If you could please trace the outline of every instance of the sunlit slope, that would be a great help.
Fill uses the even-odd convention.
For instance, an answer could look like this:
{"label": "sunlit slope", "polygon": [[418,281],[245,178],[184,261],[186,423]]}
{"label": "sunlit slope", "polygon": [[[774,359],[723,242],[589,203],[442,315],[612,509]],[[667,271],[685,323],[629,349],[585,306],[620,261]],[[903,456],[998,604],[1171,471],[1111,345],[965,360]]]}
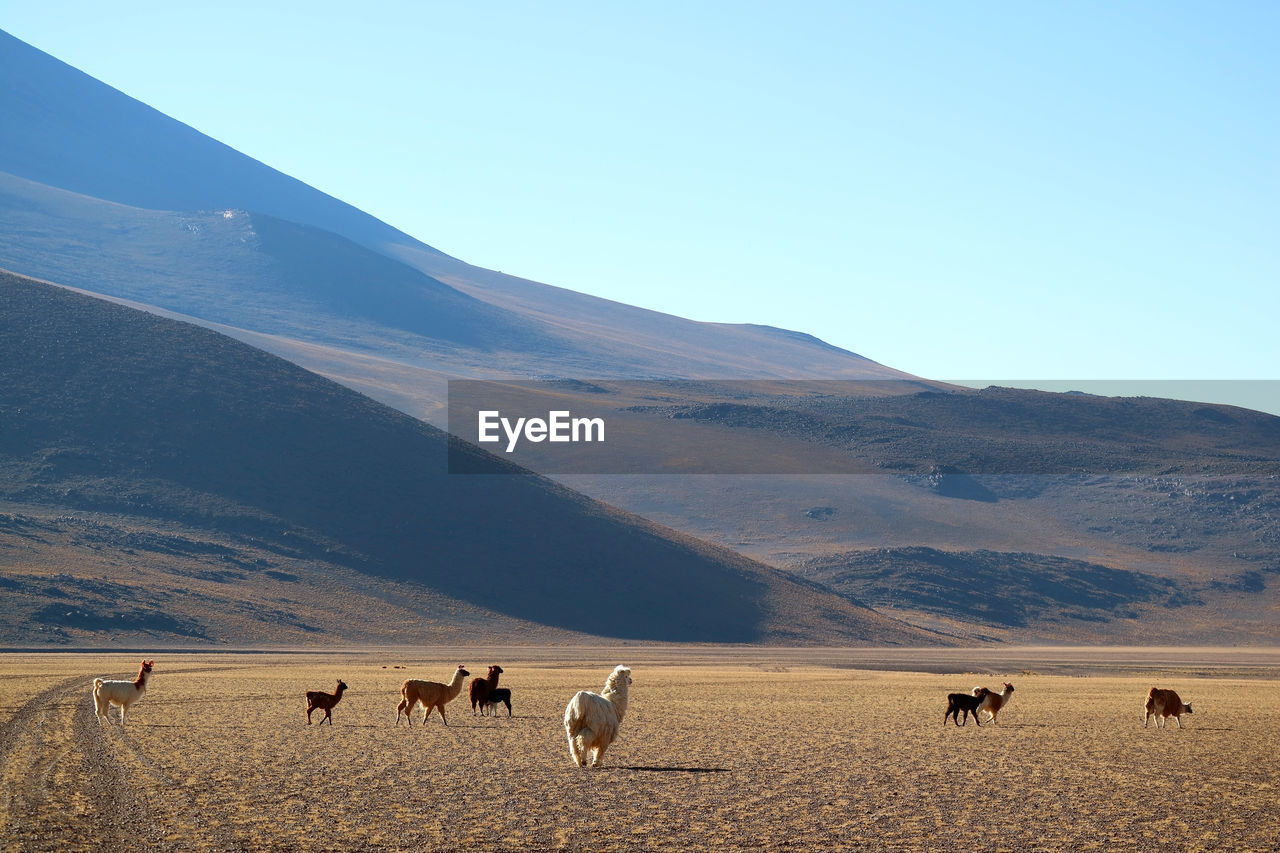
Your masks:
{"label": "sunlit slope", "polygon": [[[290,340],[336,348],[346,363],[334,368],[332,354],[315,365],[380,396],[384,384],[371,377],[358,356],[389,357],[417,368],[470,376],[692,376],[865,378],[901,374],[800,333],[760,326],[697,322],[519,279],[456,261],[385,223],[203,135],[5,33],[0,37],[0,215],[0,268],[188,314],[194,319],[283,337],[277,350],[308,364],[306,347],[290,348]],[[384,395],[393,404],[414,393],[402,385]]]}

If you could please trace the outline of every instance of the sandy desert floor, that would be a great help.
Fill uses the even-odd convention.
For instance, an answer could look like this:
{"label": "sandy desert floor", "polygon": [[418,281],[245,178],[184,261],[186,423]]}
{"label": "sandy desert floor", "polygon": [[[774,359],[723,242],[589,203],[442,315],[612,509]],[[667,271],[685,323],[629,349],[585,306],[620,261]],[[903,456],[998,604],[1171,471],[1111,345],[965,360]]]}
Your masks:
{"label": "sandy desert floor", "polygon": [[[1280,654],[1122,653],[884,652],[562,648],[308,654],[154,654],[155,680],[122,729],[113,709],[110,725],[99,725],[89,696],[92,676],[133,677],[138,654],[0,654],[0,837],[4,850],[316,850],[1094,850],[1280,850]],[[514,716],[474,717],[464,694],[448,706],[450,723],[394,724],[399,684],[406,676],[444,681],[459,662],[476,674],[499,662],[513,696]],[[600,770],[571,765],[560,720],[566,701],[578,689],[598,690],[615,662],[633,667],[630,710]],[[1014,698],[996,725],[942,725],[946,692],[1013,681]],[[1141,702],[1151,684],[1177,689],[1196,709],[1183,728],[1142,729]],[[339,677],[351,687],[329,726],[306,726],[304,690],[329,689]]]}

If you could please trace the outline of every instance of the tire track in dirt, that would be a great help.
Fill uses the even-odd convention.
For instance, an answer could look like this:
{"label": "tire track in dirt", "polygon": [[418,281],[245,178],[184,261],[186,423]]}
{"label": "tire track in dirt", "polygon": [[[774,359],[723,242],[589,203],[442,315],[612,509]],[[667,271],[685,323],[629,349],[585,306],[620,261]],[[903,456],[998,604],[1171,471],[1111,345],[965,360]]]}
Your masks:
{"label": "tire track in dirt", "polygon": [[72,743],[79,753],[80,779],[90,814],[94,814],[101,839],[112,838],[125,849],[158,850],[159,834],[150,805],[134,786],[132,776],[107,740],[128,741],[129,734],[102,723],[97,719],[91,697],[75,703],[71,732]]}
{"label": "tire track in dirt", "polygon": [[168,736],[145,724],[118,725],[117,711],[110,712],[111,724],[99,723],[90,703],[76,710],[74,729],[77,742],[94,745],[85,757],[87,767],[104,784],[93,786],[96,800],[107,814],[111,815],[131,846],[124,849],[167,850],[215,849],[221,851],[236,851],[249,849],[235,841],[224,828],[210,825],[207,816],[184,791],[182,785],[143,748],[157,742],[160,749],[173,748]]}
{"label": "tire track in dirt", "polygon": [[[202,824],[201,819],[175,821],[171,810],[153,807],[153,799],[191,808],[185,796],[174,795],[172,780],[140,748],[138,726],[121,727],[117,710],[112,711],[110,724],[99,723],[88,688],[89,678],[79,676],[64,680],[31,698],[0,726],[0,832],[6,850],[59,851],[119,849],[145,851],[175,849],[184,845],[166,840],[165,824]],[[205,840],[224,850],[237,849],[235,844],[213,832]]]}

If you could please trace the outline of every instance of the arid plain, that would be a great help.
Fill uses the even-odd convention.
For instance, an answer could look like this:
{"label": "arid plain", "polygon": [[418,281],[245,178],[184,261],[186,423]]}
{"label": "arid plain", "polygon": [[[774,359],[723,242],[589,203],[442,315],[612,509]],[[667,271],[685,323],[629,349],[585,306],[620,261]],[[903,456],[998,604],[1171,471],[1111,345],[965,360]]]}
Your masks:
{"label": "arid plain", "polygon": [[[548,647],[284,654],[155,653],[155,678],[123,729],[113,708],[110,726],[98,725],[90,696],[92,677],[132,678],[139,654],[0,654],[5,691],[0,701],[0,837],[6,850],[154,849],[159,850],[940,850],[1274,850],[1280,848],[1280,650],[796,650],[741,648],[616,648]],[[478,675],[497,662],[512,693],[514,716],[473,717],[464,693],[448,706],[449,721],[395,725],[399,683],[406,677],[445,680],[459,662]],[[612,665],[633,667],[630,706],[619,739],[594,771],[571,765],[560,720],[566,702],[577,689],[599,690]],[[1016,693],[996,725],[943,726],[946,693],[1012,681]],[[1176,689],[1195,709],[1182,728],[1142,729],[1141,701],[1152,684]],[[330,689],[339,677],[351,687],[326,726],[306,725],[304,690]]]}

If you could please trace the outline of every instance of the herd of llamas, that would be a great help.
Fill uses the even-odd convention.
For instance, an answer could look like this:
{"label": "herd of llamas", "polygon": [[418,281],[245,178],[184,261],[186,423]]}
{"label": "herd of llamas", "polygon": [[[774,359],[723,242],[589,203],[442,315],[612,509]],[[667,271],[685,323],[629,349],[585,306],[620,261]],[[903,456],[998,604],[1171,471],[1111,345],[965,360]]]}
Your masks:
{"label": "herd of llamas", "polygon": [[[579,691],[570,700],[564,712],[563,724],[572,760],[578,766],[598,767],[606,750],[616,738],[628,706],[628,692],[632,681],[630,668],[619,665],[609,674],[601,692]],[[436,709],[447,726],[446,705],[459,695],[470,672],[459,664],[447,683],[408,678],[401,684],[401,701],[397,707],[396,726],[402,713],[412,727],[412,712],[419,703],[424,707],[423,725]],[[957,727],[967,724],[970,715],[980,728],[980,713],[986,713],[988,723],[995,723],[1000,712],[1012,699],[1014,686],[1006,681],[998,693],[985,686],[974,687],[969,693],[948,693],[943,725],[952,720]],[[135,680],[94,679],[92,693],[99,721],[107,723],[110,705],[119,706],[122,726],[130,707],[142,698],[148,687],[155,660],[143,660]],[[492,664],[485,676],[473,679],[468,690],[473,715],[497,714],[497,706],[502,703],[511,717],[511,690],[497,687],[503,668]],[[1144,702],[1144,729],[1154,717],[1158,729],[1166,726],[1168,717],[1174,717],[1181,729],[1181,715],[1192,713],[1192,707],[1173,690],[1151,687]],[[314,711],[323,710],[321,725],[327,720],[332,728],[332,711],[349,687],[339,679],[333,692],[306,691],[308,726]]]}

